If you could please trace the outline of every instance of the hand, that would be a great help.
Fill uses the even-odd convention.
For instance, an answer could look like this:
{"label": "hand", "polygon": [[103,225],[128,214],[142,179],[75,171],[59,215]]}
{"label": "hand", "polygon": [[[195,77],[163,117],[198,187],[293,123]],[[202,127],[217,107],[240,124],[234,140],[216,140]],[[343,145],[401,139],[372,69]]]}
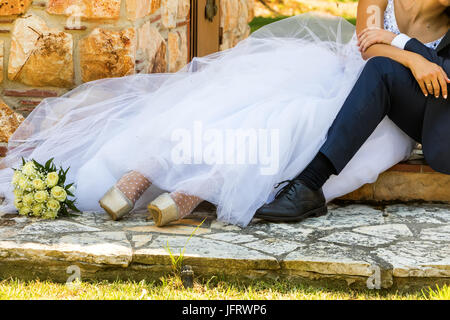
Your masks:
{"label": "hand", "polygon": [[393,33],[384,29],[378,28],[365,28],[362,32],[358,34],[358,45],[361,52],[364,52],[374,44],[384,44],[391,45],[392,41],[397,35]]}
{"label": "hand", "polygon": [[438,99],[442,91],[442,96],[447,100],[448,93],[447,88],[447,84],[450,83],[450,80],[447,75],[443,68],[436,64],[426,59],[420,55],[415,54],[408,65],[423,92],[426,97],[430,93]]}

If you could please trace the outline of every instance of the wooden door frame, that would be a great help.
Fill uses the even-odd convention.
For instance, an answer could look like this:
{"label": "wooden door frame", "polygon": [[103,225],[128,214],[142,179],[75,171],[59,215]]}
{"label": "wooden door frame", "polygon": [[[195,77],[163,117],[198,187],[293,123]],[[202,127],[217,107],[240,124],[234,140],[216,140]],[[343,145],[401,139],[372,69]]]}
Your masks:
{"label": "wooden door frame", "polygon": [[[193,57],[196,57],[198,53],[198,43],[197,39],[198,33],[198,17],[196,13],[198,12],[198,0],[190,0],[190,16],[189,21],[190,19],[189,32],[189,61],[192,61]],[[215,0],[219,8],[217,15],[220,24],[220,17],[222,13],[220,7],[220,0]],[[222,38],[220,26],[219,27],[218,44],[218,48],[220,47],[221,39]]]}
{"label": "wooden door frame", "polygon": [[192,61],[193,57],[196,55],[197,41],[196,37],[197,31],[197,18],[198,18],[196,14],[197,10],[197,1],[195,0],[191,0],[190,3],[190,16],[189,37],[189,43],[190,41],[189,50],[189,61]]}

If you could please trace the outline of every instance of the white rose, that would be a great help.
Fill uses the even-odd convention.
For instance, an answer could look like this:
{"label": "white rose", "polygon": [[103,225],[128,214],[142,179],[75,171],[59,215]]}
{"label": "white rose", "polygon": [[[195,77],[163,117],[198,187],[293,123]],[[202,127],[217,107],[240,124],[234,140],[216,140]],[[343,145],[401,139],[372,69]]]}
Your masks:
{"label": "white rose", "polygon": [[34,201],[35,199],[38,203],[42,203],[45,202],[48,198],[48,192],[46,191],[37,191],[34,196]]}
{"label": "white rose", "polygon": [[22,199],[18,198],[14,199],[14,206],[18,209],[19,209],[23,206]]}
{"label": "white rose", "polygon": [[34,179],[32,183],[34,188],[34,189],[39,190],[44,190],[46,186],[45,186],[44,182],[40,179]]}
{"label": "white rose", "polygon": [[59,177],[57,172],[51,172],[47,175],[46,182],[47,186],[50,188],[56,186],[59,181]]}
{"label": "white rose", "polygon": [[60,209],[60,205],[59,201],[55,200],[56,199],[52,199],[47,202],[47,207],[50,211],[54,211],[58,212]]}
{"label": "white rose", "polygon": [[19,198],[23,197],[23,191],[19,189],[14,189],[13,194],[14,192],[14,196],[17,198]]}
{"label": "white rose", "polygon": [[22,202],[27,206],[31,206],[34,201],[34,194],[30,193],[25,195],[24,195],[22,199]]}
{"label": "white rose", "polygon": [[12,180],[12,185],[17,186],[19,182],[21,177],[22,177],[22,173],[21,175],[20,171],[16,170],[14,173]]}
{"label": "white rose", "polygon": [[57,200],[61,202],[63,202],[65,201],[67,197],[67,193],[66,192],[62,187],[56,186],[51,189],[51,195]]}
{"label": "white rose", "polygon": [[32,176],[36,175],[37,172],[34,164],[31,160],[24,165],[22,169],[22,173],[26,175],[27,176]]}
{"label": "white rose", "polygon": [[47,210],[42,216],[42,218],[47,219],[52,219],[52,220],[56,218],[58,213],[59,212],[55,211]]}
{"label": "white rose", "polygon": [[29,184],[28,180],[24,177],[20,177],[18,183],[18,187],[23,191],[27,190],[28,188],[29,190]]}
{"label": "white rose", "polygon": [[33,215],[38,217],[41,216],[44,210],[44,205],[42,204],[37,204],[32,207],[32,209]]}
{"label": "white rose", "polygon": [[26,215],[30,213],[31,212],[31,208],[27,206],[24,206],[19,209],[19,214],[22,215]]}

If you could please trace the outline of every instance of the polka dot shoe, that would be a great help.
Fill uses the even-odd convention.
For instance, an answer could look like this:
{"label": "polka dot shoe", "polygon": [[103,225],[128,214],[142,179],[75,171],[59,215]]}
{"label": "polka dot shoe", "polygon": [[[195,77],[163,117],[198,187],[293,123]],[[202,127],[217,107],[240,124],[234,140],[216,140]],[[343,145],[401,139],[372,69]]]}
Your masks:
{"label": "polka dot shoe", "polygon": [[156,226],[160,227],[181,219],[192,213],[192,212],[203,200],[197,197],[193,196],[180,192],[174,192],[169,194],[167,193],[162,194],[148,205],[148,211],[152,216]]}
{"label": "polka dot shoe", "polygon": [[122,177],[102,198],[99,202],[101,207],[111,216],[113,220],[119,220],[133,209],[136,202],[151,185],[150,181],[137,171],[131,171]]}

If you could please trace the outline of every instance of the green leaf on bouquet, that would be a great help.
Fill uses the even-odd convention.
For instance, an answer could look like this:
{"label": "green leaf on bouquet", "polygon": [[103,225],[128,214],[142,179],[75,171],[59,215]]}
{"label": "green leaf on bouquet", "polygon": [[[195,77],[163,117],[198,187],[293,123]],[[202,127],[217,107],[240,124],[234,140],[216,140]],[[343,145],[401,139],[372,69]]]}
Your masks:
{"label": "green leaf on bouquet", "polygon": [[66,203],[68,207],[72,210],[76,212],[81,212],[75,205],[74,203],[76,202],[73,200],[67,200]]}
{"label": "green leaf on bouquet", "polygon": [[66,191],[71,188],[74,184],[75,183],[72,183],[66,186],[65,187]]}
{"label": "green leaf on bouquet", "polygon": [[45,164],[45,169],[48,171],[50,171],[52,167],[52,163],[54,159],[55,158],[52,158],[48,160]]}
{"label": "green leaf on bouquet", "polygon": [[70,184],[66,186],[65,186],[64,190],[65,188],[66,193],[70,196],[74,197],[74,195],[69,189],[75,184],[73,183]]}
{"label": "green leaf on bouquet", "polygon": [[38,171],[40,171],[42,173],[46,173],[45,167],[43,166],[35,160],[33,158],[32,161],[36,167]]}
{"label": "green leaf on bouquet", "polygon": [[22,157],[22,165],[25,165],[26,164],[26,160]]}
{"label": "green leaf on bouquet", "polygon": [[68,213],[67,209],[65,205],[62,205],[60,211],[61,215],[68,215]]}
{"label": "green leaf on bouquet", "polygon": [[59,185],[63,187],[66,180],[66,175],[69,169],[69,168],[65,171],[61,166],[58,174],[60,178]]}

